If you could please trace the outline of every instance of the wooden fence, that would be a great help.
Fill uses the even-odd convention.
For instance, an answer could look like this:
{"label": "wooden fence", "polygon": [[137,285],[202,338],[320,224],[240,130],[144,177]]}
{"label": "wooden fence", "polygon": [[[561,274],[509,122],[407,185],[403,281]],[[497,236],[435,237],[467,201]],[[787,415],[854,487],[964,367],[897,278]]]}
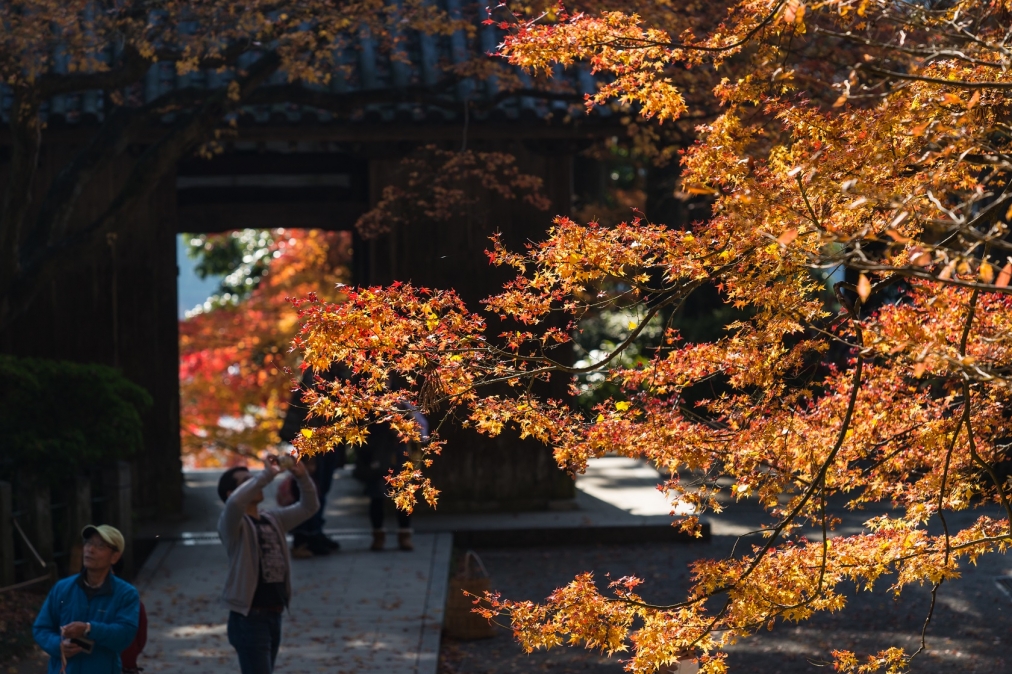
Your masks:
{"label": "wooden fence", "polygon": [[50,582],[80,571],[82,560],[81,530],[88,524],[110,524],[120,529],[128,543],[118,571],[126,576],[133,573],[131,486],[131,469],[126,461],[91,470],[91,476],[77,476],[53,488],[45,477],[19,472],[13,482],[0,482],[0,591]]}

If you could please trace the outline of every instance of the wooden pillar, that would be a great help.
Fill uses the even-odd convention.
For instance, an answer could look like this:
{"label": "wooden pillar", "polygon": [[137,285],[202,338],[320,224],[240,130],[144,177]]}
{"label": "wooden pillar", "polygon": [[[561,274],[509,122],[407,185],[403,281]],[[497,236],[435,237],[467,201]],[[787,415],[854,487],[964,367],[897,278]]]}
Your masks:
{"label": "wooden pillar", "polygon": [[85,476],[75,476],[70,485],[71,492],[68,498],[67,529],[64,549],[68,551],[67,571],[71,574],[79,573],[82,565],[83,551],[81,532],[86,525],[92,524],[91,491],[91,481]]}
{"label": "wooden pillar", "polygon": [[0,587],[8,586],[15,583],[14,553],[14,538],[15,534],[12,524],[13,509],[11,484],[7,482],[0,482]]}
{"label": "wooden pillar", "polygon": [[25,549],[26,566],[29,570],[27,580],[40,576],[52,569],[54,557],[54,547],[51,511],[51,491],[48,483],[34,474],[23,472],[18,477],[19,507],[22,514],[18,521],[31,546],[42,560],[41,564],[22,538],[21,542]]}
{"label": "wooden pillar", "polygon": [[132,500],[131,471],[129,462],[119,461],[104,470],[103,483],[108,500],[107,521],[98,524],[109,524],[120,530],[126,542],[126,548],[123,552],[122,560],[123,568],[122,574],[129,576],[133,573]]}

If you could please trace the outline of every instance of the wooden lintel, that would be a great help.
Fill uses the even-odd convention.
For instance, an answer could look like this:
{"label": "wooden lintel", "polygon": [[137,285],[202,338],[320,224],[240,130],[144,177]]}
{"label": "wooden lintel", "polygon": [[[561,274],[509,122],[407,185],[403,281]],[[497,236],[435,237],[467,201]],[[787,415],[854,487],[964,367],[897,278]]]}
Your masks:
{"label": "wooden lintel", "polygon": [[[348,122],[348,123],[287,125],[258,125],[242,126],[230,138],[230,142],[243,141],[266,142],[314,142],[369,143],[462,141],[463,135],[463,123],[399,123]],[[554,125],[525,122],[476,124],[472,122],[467,131],[467,140],[593,140],[617,135],[624,136],[627,130],[615,121],[598,121],[568,125]],[[95,134],[98,126],[83,126],[50,128],[43,133],[43,142],[78,144],[86,142]],[[161,139],[168,129],[152,128],[137,139],[140,144],[147,144]],[[11,140],[9,128],[0,128],[0,146],[9,145]]]}
{"label": "wooden lintel", "polygon": [[369,209],[366,203],[329,201],[325,202],[223,203],[179,204],[177,231],[188,233],[217,233],[244,228],[265,229],[282,227],[346,231],[351,230],[359,217]]}

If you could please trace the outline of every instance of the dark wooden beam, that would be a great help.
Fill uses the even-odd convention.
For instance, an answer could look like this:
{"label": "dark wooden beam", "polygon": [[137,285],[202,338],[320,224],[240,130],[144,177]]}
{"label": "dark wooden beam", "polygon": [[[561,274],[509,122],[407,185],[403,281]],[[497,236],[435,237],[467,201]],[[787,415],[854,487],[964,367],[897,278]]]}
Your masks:
{"label": "dark wooden beam", "polygon": [[336,184],[306,185],[283,187],[263,185],[196,186],[178,189],[178,204],[182,207],[210,204],[262,203],[260,204],[317,202],[322,203],[352,203],[365,200],[366,194],[364,188],[354,189]]}
{"label": "dark wooden beam", "polygon": [[337,201],[317,201],[313,202],[277,202],[267,203],[227,202],[192,204],[179,204],[177,232],[194,233],[217,233],[244,228],[267,229],[279,227],[317,229],[332,231],[350,231],[359,217],[368,210],[368,204],[359,202]]}
{"label": "dark wooden beam", "polygon": [[177,170],[177,176],[184,177],[232,175],[303,174],[364,174],[367,170],[367,162],[350,154],[335,152],[303,152],[289,153],[265,151],[230,150],[210,158],[193,157],[181,162]]}
{"label": "dark wooden beam", "polygon": [[[451,123],[399,122],[381,123],[359,122],[343,122],[291,125],[240,126],[230,141],[252,141],[369,143],[399,141],[420,142],[461,141],[464,124],[460,121]],[[467,133],[468,140],[535,140],[544,139],[589,140],[626,135],[626,130],[614,116],[608,120],[591,121],[575,124],[542,124],[526,121],[494,123],[470,123]],[[43,141],[49,143],[84,143],[94,135],[97,127],[89,124],[75,127],[53,128],[44,130]],[[142,144],[153,142],[164,136],[165,128],[154,128],[139,135],[138,142]],[[10,130],[3,126],[0,130],[0,147],[11,143]]]}

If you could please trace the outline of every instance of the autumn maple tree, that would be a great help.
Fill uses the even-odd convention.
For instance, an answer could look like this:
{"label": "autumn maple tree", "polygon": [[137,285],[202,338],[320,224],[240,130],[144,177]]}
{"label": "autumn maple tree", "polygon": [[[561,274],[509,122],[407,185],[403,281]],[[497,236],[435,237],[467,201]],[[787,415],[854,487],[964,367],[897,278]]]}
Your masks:
{"label": "autumn maple tree", "polygon": [[[226,292],[219,292],[180,321],[180,384],[182,452],[188,464],[204,467],[257,459],[265,449],[276,446],[291,396],[290,373],[299,367],[298,354],[291,351],[290,343],[300,327],[286,300],[322,286],[329,302],[344,299],[339,284],[349,281],[350,233],[279,229],[245,231],[194,237],[191,244],[204,264],[216,259],[210,270],[229,269]],[[238,264],[231,258],[240,255]]]}
{"label": "autumn maple tree", "polygon": [[[491,242],[490,263],[513,267],[518,276],[481,307],[465,307],[452,290],[402,286],[349,289],[347,302],[336,306],[311,295],[297,303],[303,325],[295,344],[314,368],[343,363],[354,373],[348,380],[306,389],[312,413],[331,421],[297,443],[309,455],[343,442],[362,443],[372,423],[390,423],[407,437],[418,432],[398,404],[405,398],[435,417],[436,438],[421,464],[410,464],[390,481],[401,506],[439,498],[424,469],[439,457],[439,425],[458,421],[488,435],[513,427],[552,446],[560,466],[577,473],[604,452],[646,458],[671,477],[668,494],[697,508],[680,526],[698,532],[698,515],[720,508],[719,493],[756,498],[769,512],[769,524],[740,542],[732,558],[698,560],[685,600],[671,605],[652,605],[649,584],[628,577],[603,590],[584,574],[539,604],[487,596],[483,611],[510,620],[518,640],[529,649],[572,643],[628,654],[627,670],[646,673],[688,656],[698,658],[704,672],[725,672],[725,646],[766,626],[843,608],[849,591],[888,577],[892,590],[926,584],[933,600],[941,584],[958,578],[960,562],[1008,549],[1012,520],[1003,462],[1009,434],[1012,302],[1010,119],[1006,93],[1012,86],[1008,3],[976,0],[912,3],[883,0],[746,0],[729,3],[722,19],[700,29],[663,1],[594,6],[587,14],[557,7],[538,17],[492,14],[509,32],[499,56],[534,72],[587,61],[601,79],[590,108],[618,97],[654,123],[670,123],[691,112],[681,82],[687,69],[715,78],[713,116],[681,158],[681,192],[712,197],[710,216],[688,228],[651,222],[649,213],[612,227],[558,217],[544,239],[517,253]],[[707,286],[744,313],[716,340],[688,342],[669,324],[662,344],[645,363],[623,368],[620,356],[655,316],[668,315]],[[632,301],[642,306],[642,320],[612,352],[580,369],[564,364],[576,321],[590,309]],[[567,402],[539,396],[539,381],[601,371],[616,393],[587,416]],[[930,610],[917,653],[894,648],[863,658],[842,650],[833,652],[837,671],[900,671],[929,644]],[[894,506],[853,535],[834,535],[838,509],[883,502]],[[979,507],[970,525],[957,527],[946,515]],[[824,299],[825,277],[832,276],[835,302]],[[720,392],[700,402],[700,383]]]}

